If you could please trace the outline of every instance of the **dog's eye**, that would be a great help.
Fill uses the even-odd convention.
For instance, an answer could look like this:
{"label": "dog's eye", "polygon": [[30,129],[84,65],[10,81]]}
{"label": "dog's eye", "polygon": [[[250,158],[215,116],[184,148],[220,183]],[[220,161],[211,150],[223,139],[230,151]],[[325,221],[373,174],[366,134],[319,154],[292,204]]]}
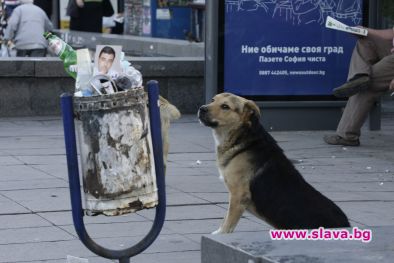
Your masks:
{"label": "dog's eye", "polygon": [[216,101],[212,98],[211,102],[212,102]]}
{"label": "dog's eye", "polygon": [[221,107],[223,110],[228,110],[231,108],[226,104],[222,104]]}

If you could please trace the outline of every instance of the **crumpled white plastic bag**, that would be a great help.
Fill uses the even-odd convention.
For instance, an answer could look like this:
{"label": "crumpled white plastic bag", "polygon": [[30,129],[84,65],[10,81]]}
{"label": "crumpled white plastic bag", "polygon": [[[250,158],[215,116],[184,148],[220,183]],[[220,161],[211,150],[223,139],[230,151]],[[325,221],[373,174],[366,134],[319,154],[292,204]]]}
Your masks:
{"label": "crumpled white plastic bag", "polygon": [[9,57],[11,56],[8,48],[5,44],[2,44],[1,47],[1,57]]}

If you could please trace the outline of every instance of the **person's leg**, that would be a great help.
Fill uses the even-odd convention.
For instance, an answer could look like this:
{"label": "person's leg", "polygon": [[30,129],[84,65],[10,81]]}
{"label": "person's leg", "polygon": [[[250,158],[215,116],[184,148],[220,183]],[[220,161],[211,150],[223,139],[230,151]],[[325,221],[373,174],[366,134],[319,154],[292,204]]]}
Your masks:
{"label": "person's leg", "polygon": [[346,140],[354,141],[359,139],[360,135],[360,131],[374,103],[378,100],[381,95],[388,91],[391,80],[394,79],[394,53],[385,57],[371,67],[370,83],[367,90],[350,97],[345,108],[337,129],[337,135]]}
{"label": "person's leg", "polygon": [[16,56],[19,57],[24,57],[28,56],[28,50],[18,49],[16,51]]}
{"label": "person's leg", "polygon": [[82,24],[81,20],[83,20],[79,17],[70,17],[70,30],[82,31],[81,28],[81,22]]}
{"label": "person's leg", "polygon": [[48,50],[44,49],[34,49],[30,50],[30,52],[29,56],[32,57],[45,57],[46,55],[46,51]]}
{"label": "person's leg", "polygon": [[355,75],[371,75],[371,67],[380,60],[386,56],[390,54],[390,51],[393,45],[391,40],[383,40],[379,38],[369,36],[361,38],[357,41],[356,45],[353,51],[349,67],[348,80],[349,80],[355,77]]}
{"label": "person's leg", "polygon": [[371,78],[372,70],[372,65],[376,64],[382,59],[391,54],[390,50],[393,46],[391,40],[385,40],[372,36],[364,38],[360,38],[357,42],[356,46],[353,51],[352,57],[350,63],[348,77],[348,81],[344,84],[338,87],[333,90],[333,94],[338,97],[349,97],[357,93],[368,89]]}
{"label": "person's leg", "polygon": [[355,141],[359,140],[361,128],[363,125],[367,117],[369,112],[374,104],[377,100],[384,92],[378,92],[367,90],[350,97],[347,103],[337,128],[336,134],[342,138],[349,141]]}
{"label": "person's leg", "polygon": [[369,90],[375,91],[386,92],[388,91],[390,82],[394,79],[394,53],[386,56],[377,63],[372,66],[371,69],[371,76],[370,74],[371,81],[369,86]]}

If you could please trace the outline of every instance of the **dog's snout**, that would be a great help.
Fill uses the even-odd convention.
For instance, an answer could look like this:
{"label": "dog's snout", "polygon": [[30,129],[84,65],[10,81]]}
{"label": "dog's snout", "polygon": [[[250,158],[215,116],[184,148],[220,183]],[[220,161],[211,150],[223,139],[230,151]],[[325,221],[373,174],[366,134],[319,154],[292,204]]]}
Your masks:
{"label": "dog's snout", "polygon": [[204,113],[208,112],[208,107],[205,105],[201,106],[199,109],[200,113]]}
{"label": "dog's snout", "polygon": [[212,119],[210,115],[211,115],[208,105],[204,105],[200,107],[198,111],[198,117],[201,123],[205,125],[205,126],[212,127],[212,128],[217,126],[217,122],[213,120]]}
{"label": "dog's snout", "polygon": [[198,116],[201,120],[201,118],[205,118],[206,117],[208,113],[208,109],[207,105],[204,105],[200,107],[198,111]]}

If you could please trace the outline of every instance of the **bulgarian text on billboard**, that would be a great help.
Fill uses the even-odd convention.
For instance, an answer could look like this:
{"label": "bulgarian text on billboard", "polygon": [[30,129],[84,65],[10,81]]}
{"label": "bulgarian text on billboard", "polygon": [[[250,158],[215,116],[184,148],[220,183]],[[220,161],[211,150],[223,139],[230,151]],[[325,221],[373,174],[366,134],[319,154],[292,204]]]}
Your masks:
{"label": "bulgarian text on billboard", "polygon": [[360,25],[362,21],[362,0],[226,0],[224,7],[225,20],[224,29],[224,91],[249,96],[330,95],[333,89],[346,81],[351,54],[357,39],[357,35],[326,28],[325,24],[327,16],[333,17],[341,22],[350,26]]}

